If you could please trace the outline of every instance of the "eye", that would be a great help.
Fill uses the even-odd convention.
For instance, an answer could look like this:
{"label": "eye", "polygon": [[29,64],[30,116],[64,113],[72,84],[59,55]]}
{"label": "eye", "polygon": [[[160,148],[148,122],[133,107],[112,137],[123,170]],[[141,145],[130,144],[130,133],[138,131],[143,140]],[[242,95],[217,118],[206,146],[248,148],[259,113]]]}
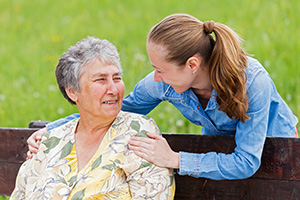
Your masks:
{"label": "eye", "polygon": [[114,77],[113,80],[118,81],[122,80],[122,77]]}
{"label": "eye", "polygon": [[94,80],[96,81],[94,82],[101,82],[105,81],[105,78],[99,78]]}

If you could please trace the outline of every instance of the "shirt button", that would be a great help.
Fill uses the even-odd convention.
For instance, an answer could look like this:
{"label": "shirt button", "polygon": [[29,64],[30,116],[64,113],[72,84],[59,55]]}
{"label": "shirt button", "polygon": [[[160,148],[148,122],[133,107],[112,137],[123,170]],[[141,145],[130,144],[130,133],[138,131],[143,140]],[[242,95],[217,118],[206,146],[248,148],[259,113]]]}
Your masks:
{"label": "shirt button", "polygon": [[200,109],[200,106],[197,106],[197,109]]}

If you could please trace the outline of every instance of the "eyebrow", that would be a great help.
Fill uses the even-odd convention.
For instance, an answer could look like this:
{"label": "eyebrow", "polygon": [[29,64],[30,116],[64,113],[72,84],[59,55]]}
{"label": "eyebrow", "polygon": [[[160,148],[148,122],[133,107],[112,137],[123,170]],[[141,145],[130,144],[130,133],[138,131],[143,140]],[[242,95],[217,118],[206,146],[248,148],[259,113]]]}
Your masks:
{"label": "eyebrow", "polygon": [[[92,74],[92,78],[102,77],[106,77],[110,74],[106,73],[97,73],[93,75]],[[116,72],[115,74],[114,72],[112,76],[121,76],[121,73],[120,72]]]}

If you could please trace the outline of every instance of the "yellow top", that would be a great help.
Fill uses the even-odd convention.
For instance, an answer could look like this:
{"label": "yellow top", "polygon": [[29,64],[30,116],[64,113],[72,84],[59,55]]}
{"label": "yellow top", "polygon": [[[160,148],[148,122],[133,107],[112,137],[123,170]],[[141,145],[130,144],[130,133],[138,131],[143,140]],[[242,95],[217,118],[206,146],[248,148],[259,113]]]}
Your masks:
{"label": "yellow top", "polygon": [[130,199],[151,199],[166,200],[173,199],[175,191],[175,184],[172,170],[158,167],[151,163],[144,160],[136,155],[129,149],[127,144],[130,137],[135,135],[147,137],[145,133],[150,132],[160,134],[159,130],[154,121],[150,117],[121,111],[104,137],[98,149],[90,161],[78,172],[77,158],[76,153],[76,146],[74,142],[74,135],[79,119],[75,119],[46,133],[42,139],[38,153],[31,159],[23,163],[19,171],[16,182],[16,186],[12,194],[10,199],[14,200],[29,199],[48,200],[53,199],[57,200],[97,199],[119,199],[123,200]]}

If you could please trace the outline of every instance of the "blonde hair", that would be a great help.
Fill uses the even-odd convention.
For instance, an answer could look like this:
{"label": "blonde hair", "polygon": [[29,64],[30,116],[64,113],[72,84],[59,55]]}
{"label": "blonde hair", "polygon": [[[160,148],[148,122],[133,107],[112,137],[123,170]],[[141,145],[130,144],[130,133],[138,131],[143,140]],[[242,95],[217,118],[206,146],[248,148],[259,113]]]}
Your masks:
{"label": "blonde hair", "polygon": [[[247,54],[243,51],[240,44],[242,39],[231,29],[227,26],[223,24],[211,21],[207,22],[202,22],[193,16],[185,14],[174,14],[165,18],[151,29],[148,35],[147,42],[163,46],[167,50],[166,61],[170,62],[174,62],[180,66],[185,65],[188,59],[196,54],[202,57],[209,67],[209,71],[211,83],[217,94],[216,100],[219,105],[219,110],[224,112],[232,119],[239,119],[243,122],[250,118],[246,115],[248,108],[248,100],[246,92],[246,75],[245,70],[247,67]],[[215,40],[211,34],[212,31],[215,35]]]}

